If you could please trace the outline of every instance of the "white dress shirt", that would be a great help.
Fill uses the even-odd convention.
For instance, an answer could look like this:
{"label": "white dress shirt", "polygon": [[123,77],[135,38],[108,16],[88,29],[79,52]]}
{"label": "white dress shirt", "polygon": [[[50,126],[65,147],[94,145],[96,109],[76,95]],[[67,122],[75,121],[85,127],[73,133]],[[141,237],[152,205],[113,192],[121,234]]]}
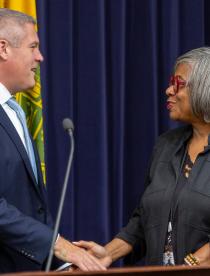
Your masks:
{"label": "white dress shirt", "polygon": [[24,135],[24,131],[20,121],[19,120],[15,111],[11,108],[9,106],[6,102],[12,97],[12,96],[5,86],[1,83],[0,84],[0,104],[4,110],[11,121],[20,137],[22,142],[26,149],[26,144]]}

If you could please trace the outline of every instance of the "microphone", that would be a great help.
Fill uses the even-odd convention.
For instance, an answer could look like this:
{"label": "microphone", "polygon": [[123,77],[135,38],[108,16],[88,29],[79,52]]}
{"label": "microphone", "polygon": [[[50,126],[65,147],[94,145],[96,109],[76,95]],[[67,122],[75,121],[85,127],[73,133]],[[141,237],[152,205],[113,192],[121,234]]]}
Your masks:
{"label": "microphone", "polygon": [[70,173],[71,166],[73,157],[74,149],[74,139],[73,134],[74,126],[72,120],[68,118],[65,118],[62,123],[64,130],[66,130],[68,133],[70,137],[71,143],[71,148],[69,157],[64,181],[58,210],[56,218],[54,231],[49,254],[45,270],[47,272],[49,272],[51,266],[53,254],[54,245],[56,241],[58,234],[58,230],[60,223],[61,216],[62,214],[63,206],[65,198],[67,186]]}
{"label": "microphone", "polygon": [[68,118],[65,118],[62,123],[63,125],[64,130],[69,131],[67,132],[72,132],[73,134],[74,126],[72,120]]}

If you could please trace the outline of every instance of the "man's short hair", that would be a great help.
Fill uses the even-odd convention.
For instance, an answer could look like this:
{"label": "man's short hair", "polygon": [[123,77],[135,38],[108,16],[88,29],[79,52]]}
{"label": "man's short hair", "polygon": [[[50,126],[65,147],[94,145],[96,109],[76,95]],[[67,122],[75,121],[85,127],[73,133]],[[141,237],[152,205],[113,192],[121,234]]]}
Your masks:
{"label": "man's short hair", "polygon": [[19,47],[19,46],[21,42],[24,37],[24,28],[25,24],[29,23],[30,24],[36,24],[36,20],[32,17],[24,13],[17,11],[4,8],[0,8],[0,39],[4,39],[8,41],[9,42],[11,46],[15,47]]}

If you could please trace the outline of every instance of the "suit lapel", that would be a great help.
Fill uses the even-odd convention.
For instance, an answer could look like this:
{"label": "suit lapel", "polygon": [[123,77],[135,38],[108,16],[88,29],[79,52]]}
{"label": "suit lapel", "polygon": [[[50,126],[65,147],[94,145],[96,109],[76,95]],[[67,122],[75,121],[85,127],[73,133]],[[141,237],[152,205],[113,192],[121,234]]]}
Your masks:
{"label": "suit lapel", "polygon": [[34,151],[35,158],[36,160],[36,164],[38,164],[37,167],[37,171],[39,184],[38,187],[39,185],[39,190],[43,197],[45,202],[46,202],[46,191],[43,179],[43,177],[40,164],[40,160],[39,156],[38,151],[32,138],[32,143]]}
{"label": "suit lapel", "polygon": [[8,134],[11,139],[15,145],[27,169],[35,187],[38,192],[39,192],[38,186],[32,169],[28,155],[22,142],[20,137],[12,123],[4,110],[0,104],[0,123],[5,130]]}

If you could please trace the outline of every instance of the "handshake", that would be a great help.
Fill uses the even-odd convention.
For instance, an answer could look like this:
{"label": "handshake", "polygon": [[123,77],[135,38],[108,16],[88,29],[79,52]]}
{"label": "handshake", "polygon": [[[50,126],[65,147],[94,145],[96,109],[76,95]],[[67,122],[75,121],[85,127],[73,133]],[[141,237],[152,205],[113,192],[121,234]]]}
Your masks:
{"label": "handshake", "polygon": [[[116,238],[103,247],[96,243],[91,241],[90,242],[84,241],[74,242],[72,243],[68,241],[61,237],[59,237],[54,247],[54,255],[61,260],[65,262],[71,262],[75,267],[80,269],[84,271],[88,271],[105,270],[112,264],[112,262],[123,256],[128,254],[132,250],[132,246],[126,242],[120,239]],[[69,269],[72,270],[72,268]]]}

